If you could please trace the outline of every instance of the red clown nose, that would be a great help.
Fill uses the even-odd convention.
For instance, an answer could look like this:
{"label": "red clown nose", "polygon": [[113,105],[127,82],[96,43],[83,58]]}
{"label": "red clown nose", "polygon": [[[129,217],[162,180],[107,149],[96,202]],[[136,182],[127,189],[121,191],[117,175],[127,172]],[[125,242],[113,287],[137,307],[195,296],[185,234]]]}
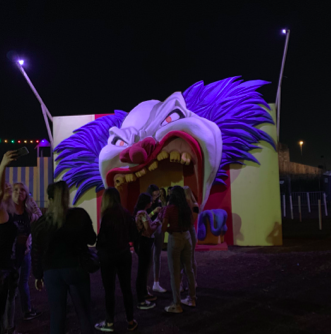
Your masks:
{"label": "red clown nose", "polygon": [[148,137],[143,140],[138,142],[127,148],[120,153],[120,158],[121,162],[139,164],[145,163],[147,161],[149,157],[155,149],[157,147],[158,143],[155,139],[151,137]]}

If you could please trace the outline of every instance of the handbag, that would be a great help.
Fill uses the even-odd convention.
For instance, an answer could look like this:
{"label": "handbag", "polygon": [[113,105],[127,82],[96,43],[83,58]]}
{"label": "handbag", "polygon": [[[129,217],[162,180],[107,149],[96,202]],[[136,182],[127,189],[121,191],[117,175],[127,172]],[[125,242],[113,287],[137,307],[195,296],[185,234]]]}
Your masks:
{"label": "handbag", "polygon": [[100,269],[100,261],[98,256],[95,250],[91,248],[86,247],[86,249],[85,250],[81,252],[80,257],[81,265],[86,271],[90,273],[94,273]]}

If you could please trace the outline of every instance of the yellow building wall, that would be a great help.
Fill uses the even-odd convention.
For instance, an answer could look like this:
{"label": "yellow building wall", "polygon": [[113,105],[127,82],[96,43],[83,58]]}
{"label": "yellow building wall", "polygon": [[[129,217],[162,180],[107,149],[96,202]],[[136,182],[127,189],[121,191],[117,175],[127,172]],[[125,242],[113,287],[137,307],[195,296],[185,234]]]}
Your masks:
{"label": "yellow building wall", "polygon": [[[246,166],[230,165],[231,191],[234,245],[243,246],[259,246],[282,245],[281,207],[280,200],[279,172],[278,161],[278,154],[270,145],[265,142],[259,142],[261,149],[257,149],[250,152],[260,163],[260,165],[245,160]],[[276,125],[266,124],[259,128],[267,133],[276,141]],[[275,107],[272,103],[271,108],[271,114],[275,122]]]}
{"label": "yellow building wall", "polygon": [[[81,115],[79,116],[73,116],[53,117],[53,125],[54,147],[55,147],[61,142],[72,135],[74,130],[75,130],[90,122],[95,120],[95,115]],[[82,195],[74,207],[81,207],[85,209],[91,217],[95,231],[97,231],[97,205],[96,194],[94,189],[90,189]],[[70,188],[70,202],[71,204],[77,191],[75,187]],[[59,154],[55,153],[54,156],[54,172],[57,165],[55,160]],[[61,180],[63,175],[66,172],[62,172],[56,180],[57,181]]]}

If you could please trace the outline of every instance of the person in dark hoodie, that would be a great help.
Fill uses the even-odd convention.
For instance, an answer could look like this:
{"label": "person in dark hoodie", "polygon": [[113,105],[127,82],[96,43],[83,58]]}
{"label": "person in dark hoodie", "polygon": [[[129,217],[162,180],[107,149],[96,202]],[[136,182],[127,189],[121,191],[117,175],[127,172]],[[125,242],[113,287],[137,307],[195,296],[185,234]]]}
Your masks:
{"label": "person in dark hoodie", "polygon": [[45,282],[51,314],[50,329],[50,334],[65,334],[67,294],[69,292],[77,313],[81,328],[81,333],[86,334],[92,334],[94,331],[91,316],[90,278],[89,273],[84,267],[81,254],[88,251],[88,245],[93,245],[96,240],[96,235],[93,229],[92,222],[87,212],[81,208],[69,208],[69,189],[65,181],[59,181],[48,186],[47,190],[49,201],[49,206],[46,215],[41,217],[38,221],[32,224],[32,264],[33,274],[36,280],[35,283],[37,290],[42,290],[44,280]]}

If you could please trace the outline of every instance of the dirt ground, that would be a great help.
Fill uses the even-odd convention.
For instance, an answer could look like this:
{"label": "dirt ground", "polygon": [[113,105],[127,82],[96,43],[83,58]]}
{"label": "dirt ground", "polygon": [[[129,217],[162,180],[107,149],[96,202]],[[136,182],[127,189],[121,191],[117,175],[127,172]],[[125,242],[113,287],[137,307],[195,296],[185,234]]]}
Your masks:
{"label": "dirt ground", "polygon": [[[155,333],[159,334],[178,333],[238,333],[253,334],[264,333],[286,334],[331,333],[331,237],[310,239],[285,239],[283,247],[229,247],[229,251],[197,252],[198,271],[197,308],[184,307],[183,314],[168,314],[163,309],[171,302],[171,293],[158,294],[157,308],[147,311],[136,310],[135,317],[139,324],[137,333]],[[40,317],[28,322],[20,320],[22,316],[17,312],[19,331],[23,333],[44,334],[49,332],[49,310],[45,291],[40,293],[34,290],[32,277],[30,283],[33,306],[44,312]],[[96,322],[104,318],[104,294],[99,271],[91,276],[93,319]],[[121,293],[117,284],[116,325],[116,333],[126,333],[126,322]],[[67,334],[80,333],[79,325],[71,302],[68,299],[67,318]],[[170,286],[166,250],[162,254],[162,267],[164,271],[161,280],[161,285],[170,290]],[[134,254],[132,278],[136,278],[137,259]]]}

